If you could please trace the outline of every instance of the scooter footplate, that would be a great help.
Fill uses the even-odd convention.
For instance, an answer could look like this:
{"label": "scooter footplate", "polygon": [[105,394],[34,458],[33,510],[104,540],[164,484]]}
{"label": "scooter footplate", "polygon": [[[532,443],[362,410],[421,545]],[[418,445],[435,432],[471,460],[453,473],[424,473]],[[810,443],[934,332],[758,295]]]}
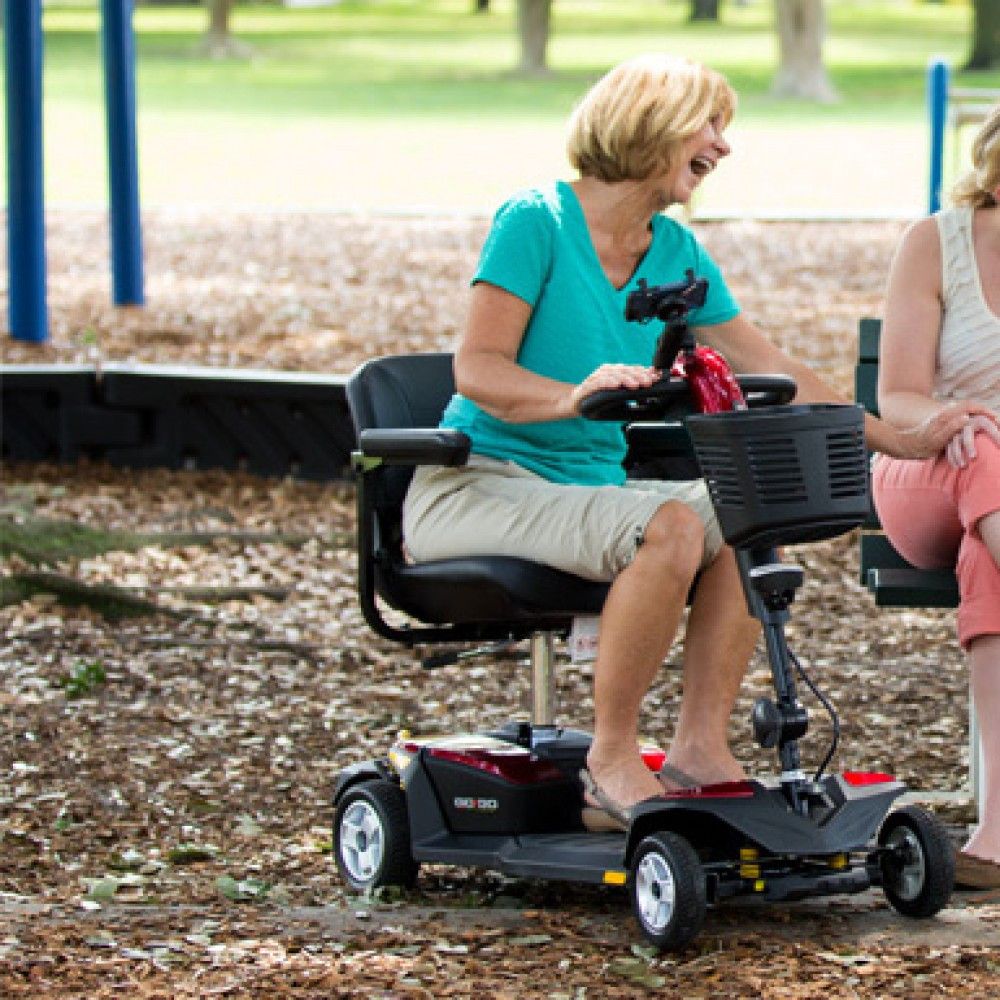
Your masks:
{"label": "scooter footplate", "polygon": [[626,839],[623,834],[611,833],[568,832],[560,834],[525,835],[502,838],[488,838],[445,835],[414,845],[414,855],[419,861],[483,867],[513,877],[571,881],[587,883],[623,883]]}

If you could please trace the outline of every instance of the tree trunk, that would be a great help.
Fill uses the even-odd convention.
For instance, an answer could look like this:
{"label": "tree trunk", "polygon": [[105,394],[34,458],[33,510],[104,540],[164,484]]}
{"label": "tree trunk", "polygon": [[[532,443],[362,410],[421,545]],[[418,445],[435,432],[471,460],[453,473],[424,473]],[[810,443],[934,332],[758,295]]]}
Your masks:
{"label": "tree trunk", "polygon": [[230,30],[229,25],[230,16],[234,0],[208,0],[209,12],[209,22],[208,33],[214,40],[222,42],[228,39]]}
{"label": "tree trunk", "polygon": [[995,0],[973,0],[973,27],[971,53],[964,69],[972,70],[988,70],[1000,64],[1000,4]]}
{"label": "tree trunk", "polygon": [[517,15],[518,32],[520,43],[520,59],[519,72],[530,75],[543,75],[547,73],[546,53],[550,28],[552,0],[518,0]]}
{"label": "tree trunk", "polygon": [[772,88],[773,93],[779,96],[797,97],[824,103],[831,103],[837,100],[838,96],[827,75],[823,60],[822,50],[825,31],[824,0],[776,0],[776,21],[779,50],[779,66]]}
{"label": "tree trunk", "polygon": [[201,48],[202,52],[214,59],[222,59],[231,57],[248,58],[253,54],[250,46],[232,37],[230,30],[230,17],[234,4],[234,0],[205,0],[209,15],[208,27]]}
{"label": "tree trunk", "polygon": [[690,21],[719,21],[719,12],[720,0],[691,0],[691,4]]}

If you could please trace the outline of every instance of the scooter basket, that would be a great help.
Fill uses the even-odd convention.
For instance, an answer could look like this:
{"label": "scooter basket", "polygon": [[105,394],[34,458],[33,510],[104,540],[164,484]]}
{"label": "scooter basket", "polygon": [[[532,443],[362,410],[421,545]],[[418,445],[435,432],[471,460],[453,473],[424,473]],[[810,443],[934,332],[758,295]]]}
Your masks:
{"label": "scooter basket", "polygon": [[764,407],[758,409],[689,416],[686,423],[702,473],[706,480],[724,538],[731,546],[760,547],[820,540],[843,533],[862,523],[870,512],[868,465],[862,408],[850,405],[819,404]]}

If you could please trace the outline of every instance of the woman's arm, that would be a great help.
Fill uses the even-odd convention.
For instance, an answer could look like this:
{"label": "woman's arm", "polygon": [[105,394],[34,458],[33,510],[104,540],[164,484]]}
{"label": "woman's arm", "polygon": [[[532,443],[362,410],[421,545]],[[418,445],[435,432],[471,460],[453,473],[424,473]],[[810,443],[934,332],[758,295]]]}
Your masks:
{"label": "woman's arm", "polygon": [[582,399],[599,389],[645,387],[652,384],[660,374],[651,368],[627,365],[603,365],[578,385],[558,381],[531,372],[517,363],[517,355],[531,315],[531,305],[494,284],[479,282],[473,286],[466,328],[455,355],[454,367],[457,390],[495,417],[513,423],[559,420],[578,416]]}
{"label": "woman's arm", "polygon": [[903,237],[891,264],[881,333],[878,393],[879,409],[884,419],[898,427],[913,427],[944,408],[946,404],[932,398],[942,317],[941,247],[935,219],[925,219],[909,228]]}
{"label": "woman's arm", "polygon": [[[793,377],[798,387],[796,398],[797,402],[846,402],[831,386],[807,365],[789,356],[776,345],[753,323],[741,315],[722,324],[697,328],[696,337],[719,350],[727,359],[735,371],[745,373],[783,373]],[[971,414],[984,412],[984,408],[974,403],[962,403],[936,409],[915,426],[900,428],[869,414],[865,415],[866,438],[871,449],[902,458],[923,458],[939,454],[952,438],[966,426]]]}
{"label": "woman's arm", "polygon": [[957,414],[967,418],[943,447],[950,464],[958,468],[963,467],[976,456],[975,435],[981,432],[1000,442],[997,415],[977,401],[947,402],[934,398],[933,390],[937,368],[943,308],[941,244],[936,222],[931,218],[912,225],[904,235],[891,265],[881,334],[878,396],[880,413],[887,422],[905,430]]}

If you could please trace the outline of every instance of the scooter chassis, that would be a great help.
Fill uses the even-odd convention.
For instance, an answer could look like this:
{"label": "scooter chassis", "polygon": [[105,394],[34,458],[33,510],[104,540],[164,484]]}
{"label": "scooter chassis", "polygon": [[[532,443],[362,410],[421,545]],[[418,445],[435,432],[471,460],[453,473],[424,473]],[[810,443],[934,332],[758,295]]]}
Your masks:
{"label": "scooter chassis", "polygon": [[550,768],[539,782],[515,781],[487,770],[480,761],[429,744],[418,747],[400,769],[387,759],[363,762],[342,772],[335,787],[334,804],[359,781],[382,779],[400,784],[405,796],[412,855],[415,861],[487,869],[510,877],[625,886],[635,849],[649,835],[662,830],[682,835],[700,855],[709,904],[741,895],[776,901],[861,892],[882,882],[876,833],[894,801],[907,790],[887,775],[828,775],[816,787],[808,816],[792,811],[779,782],[745,781],[682,791],[638,805],[625,832],[591,833],[580,823],[581,792],[573,768],[580,749],[572,746],[557,766],[544,757],[528,756]]}

